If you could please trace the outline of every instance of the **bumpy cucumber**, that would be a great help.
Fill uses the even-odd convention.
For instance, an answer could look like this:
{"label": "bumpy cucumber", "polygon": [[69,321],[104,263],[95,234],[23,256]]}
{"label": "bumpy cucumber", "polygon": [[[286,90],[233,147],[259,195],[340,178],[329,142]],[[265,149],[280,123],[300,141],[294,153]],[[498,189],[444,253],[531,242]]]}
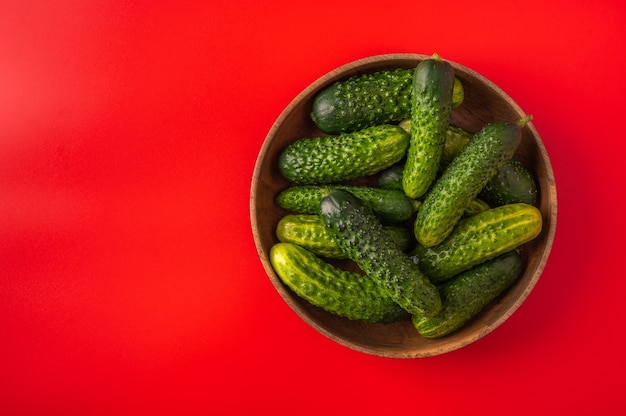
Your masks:
{"label": "bumpy cucumber", "polygon": [[537,188],[536,183],[532,175],[519,160],[511,158],[485,186],[478,195],[487,202],[495,206],[514,203],[520,203],[535,204],[537,195]]}
{"label": "bumpy cucumber", "polygon": [[[347,257],[328,232],[319,215],[303,214],[289,214],[281,218],[276,228],[276,236],[282,242],[287,242],[299,245],[320,256],[341,259]],[[410,248],[413,241],[412,236],[406,227],[398,225],[385,225],[384,229],[392,238],[395,243],[403,252],[407,252]]]}
{"label": "bumpy cucumber", "polygon": [[329,312],[349,319],[380,323],[389,323],[405,318],[408,314],[391,299],[379,290],[378,286],[366,276],[361,274],[342,270],[322,260],[309,251],[295,244],[280,242],[271,247],[269,256],[271,264],[280,279],[293,291],[308,302]]}
{"label": "bumpy cucumber", "polygon": [[432,316],[440,310],[441,302],[436,288],[406,254],[402,252],[383,228],[381,223],[371,210],[356,197],[347,191],[335,190],[321,200],[321,217],[331,236],[342,250],[393,299],[406,311],[415,315]]}
{"label": "bumpy cucumber", "polygon": [[359,198],[374,211],[381,221],[388,223],[398,223],[409,219],[416,211],[420,203],[409,198],[401,191],[397,190],[385,189],[368,186],[344,185],[303,185],[289,187],[280,192],[276,199],[278,205],[290,211],[306,214],[319,214],[321,199],[334,189],[341,189],[350,192]]}
{"label": "bumpy cucumber", "polygon": [[418,244],[411,254],[419,266],[420,270],[429,277],[432,282],[438,284],[485,261],[489,260],[503,253],[514,249],[538,236],[542,228],[542,214],[536,207],[528,204],[519,203],[499,206],[460,220],[450,235],[441,243],[432,247],[428,247]]}
{"label": "bumpy cucumber", "polygon": [[437,180],[426,196],[417,214],[414,229],[417,240],[424,246],[435,246],[445,239],[462,216],[471,200],[477,197],[482,188],[491,180],[502,166],[512,158],[521,140],[521,127],[527,122],[526,118],[517,124],[501,121],[496,121],[485,126],[475,135],[452,161]]}
{"label": "bumpy cucumber", "polygon": [[437,176],[448,129],[454,82],[454,71],[449,63],[437,58],[433,58],[421,62],[417,67],[414,74],[413,87],[410,138],[410,143],[405,162],[403,177],[403,187],[405,194],[411,198],[418,198],[425,194]]}
{"label": "bumpy cucumber", "polygon": [[437,315],[430,317],[413,316],[412,321],[413,325],[422,336],[429,338],[440,338],[450,334],[464,326],[469,321],[482,311],[485,306],[491,302],[513,284],[521,274],[523,264],[521,256],[515,251],[510,251],[477,266],[459,275],[440,286],[439,290],[442,301],[442,308]]}
{"label": "bumpy cucumber", "polygon": [[[394,123],[410,116],[411,109],[412,81],[415,69],[397,69],[355,76],[334,83],[320,92],[314,100],[311,118],[321,131],[332,134],[359,130],[367,127],[381,124]],[[460,80],[455,78],[453,97],[453,107],[459,106],[464,98],[464,89]]]}
{"label": "bumpy cucumber", "polygon": [[[468,142],[471,138],[472,134],[463,128],[450,124],[449,123],[446,135],[444,146],[441,157],[441,164],[440,169],[449,164],[452,160]],[[399,126],[401,127],[410,134],[411,122],[411,118],[400,121]]]}
{"label": "bumpy cucumber", "polygon": [[[535,204],[537,195],[537,186],[533,176],[519,160],[513,157],[500,168],[498,172],[485,186],[478,196],[493,206],[502,205],[509,203],[524,203]],[[464,146],[468,143],[472,136],[470,132],[458,126],[450,125],[446,134],[446,140],[442,156],[440,170],[444,169],[458,154]],[[388,175],[384,183],[388,188],[392,184],[396,186],[391,180],[397,181],[398,177],[383,172],[378,175]],[[410,119],[405,119],[398,125],[410,133]],[[399,169],[397,164],[386,170]]]}
{"label": "bumpy cucumber", "polygon": [[392,165],[400,160],[405,156],[409,142],[409,137],[405,130],[395,125],[379,125],[354,132],[331,136],[304,138],[300,139],[285,147],[279,155],[278,166],[282,175],[295,184],[324,184],[353,179],[374,174]]}

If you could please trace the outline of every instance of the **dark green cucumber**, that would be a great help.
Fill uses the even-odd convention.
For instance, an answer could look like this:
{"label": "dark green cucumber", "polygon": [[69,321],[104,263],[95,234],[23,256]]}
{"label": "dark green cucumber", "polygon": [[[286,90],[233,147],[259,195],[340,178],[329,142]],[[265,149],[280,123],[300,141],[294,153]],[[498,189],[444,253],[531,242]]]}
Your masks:
{"label": "dark green cucumber", "polygon": [[435,179],[439,169],[451,112],[452,97],[454,82],[454,70],[449,63],[435,57],[421,62],[414,72],[411,118],[410,141],[403,173],[403,188],[406,195],[414,199],[418,198],[425,194]]}
{"label": "dark green cucumber", "polygon": [[538,236],[542,228],[542,214],[535,206],[519,203],[499,206],[460,220],[450,235],[441,243],[432,247],[428,247],[418,244],[411,254],[422,272],[428,276],[432,282],[438,284],[485,261],[489,260],[503,253],[514,249]]}
{"label": "dark green cucumber", "polygon": [[404,160],[389,167],[378,173],[377,178],[377,184],[379,188],[386,189],[400,190],[404,193],[402,185],[402,175],[404,167]]}
{"label": "dark green cucumber", "polygon": [[[397,70],[381,71],[371,74],[358,75],[332,84],[320,92],[314,100],[311,117],[319,129],[325,133],[334,134],[359,130],[367,127],[381,124],[394,123],[410,116],[411,108],[412,80],[415,69],[395,69]],[[460,79],[455,79],[453,98],[453,106],[458,107],[464,99],[464,90]]]}
{"label": "dark green cucumber", "polygon": [[390,323],[407,317],[407,313],[391,299],[380,291],[377,285],[372,282],[367,276],[352,272],[345,271],[325,262],[306,249],[294,244],[281,242],[274,245],[270,250],[270,262],[278,277],[296,294],[310,303],[336,315],[355,320],[378,323]]}
{"label": "dark green cucumber", "polygon": [[537,195],[537,188],[536,183],[532,175],[518,159],[512,159],[504,165],[479,193],[479,197],[483,199],[487,202],[495,206],[516,203],[520,203],[535,204]]}
{"label": "dark green cucumber", "polygon": [[319,214],[321,199],[334,189],[342,189],[350,192],[359,198],[374,211],[381,221],[388,223],[398,223],[409,219],[417,210],[419,203],[407,197],[402,191],[378,188],[370,186],[342,185],[303,185],[289,187],[279,193],[276,199],[278,205],[290,211],[306,214]]}
{"label": "dark green cucumber", "polygon": [[486,306],[507,289],[519,278],[523,267],[522,257],[515,251],[510,251],[477,266],[459,275],[440,286],[439,291],[442,301],[442,308],[437,315],[430,317],[413,316],[412,321],[413,325],[421,335],[427,338],[440,338],[450,334],[461,328],[469,321],[481,312]]}
{"label": "dark green cucumber", "polygon": [[285,147],[279,155],[278,166],[282,175],[295,184],[328,184],[375,174],[399,161],[405,156],[409,142],[409,137],[405,130],[395,125],[379,125],[354,132],[341,134],[337,136],[326,136],[300,139]]}
{"label": "dark green cucumber", "polygon": [[355,196],[346,191],[335,190],[321,200],[321,217],[331,236],[342,250],[369,276],[377,283],[382,290],[408,312],[415,315],[432,316],[440,310],[441,302],[436,288],[405,253],[401,251],[390,236],[385,232],[381,223],[371,210]]}
{"label": "dark green cucumber", "polygon": [[[328,232],[319,215],[303,214],[289,214],[281,218],[276,228],[276,236],[282,242],[287,242],[299,245],[319,256],[330,258],[342,259],[347,257]],[[392,238],[394,242],[403,252],[407,252],[412,245],[413,241],[412,235],[406,227],[398,225],[385,225],[384,229]]]}
{"label": "dark green cucumber", "polygon": [[512,158],[521,140],[521,128],[529,119],[525,118],[517,124],[501,121],[497,121],[484,126],[467,144],[446,168],[429,191],[420,207],[416,219],[414,229],[417,240],[424,246],[434,246],[443,241],[463,215],[469,203],[473,200],[504,164]]}

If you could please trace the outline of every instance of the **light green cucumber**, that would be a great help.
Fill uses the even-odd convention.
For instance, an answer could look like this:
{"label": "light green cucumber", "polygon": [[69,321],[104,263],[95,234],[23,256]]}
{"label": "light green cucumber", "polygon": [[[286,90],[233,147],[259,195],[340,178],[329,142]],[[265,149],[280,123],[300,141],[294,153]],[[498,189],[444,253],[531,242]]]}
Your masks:
{"label": "light green cucumber", "polygon": [[[329,258],[343,259],[347,257],[328,232],[319,215],[303,214],[286,214],[278,223],[276,229],[276,235],[279,241],[296,244],[305,248],[317,255]],[[395,243],[403,252],[407,252],[411,247],[413,243],[413,239],[412,235],[406,227],[398,225],[384,225],[384,229],[392,238]]]}
{"label": "light green cucumber", "polygon": [[353,320],[358,320],[375,323],[387,323],[394,322],[407,317],[407,313],[391,299],[379,290],[378,286],[368,277],[358,273],[345,271],[322,260],[309,251],[295,244],[281,242],[272,246],[269,255],[271,265],[282,282],[300,297],[312,304],[333,314]]}

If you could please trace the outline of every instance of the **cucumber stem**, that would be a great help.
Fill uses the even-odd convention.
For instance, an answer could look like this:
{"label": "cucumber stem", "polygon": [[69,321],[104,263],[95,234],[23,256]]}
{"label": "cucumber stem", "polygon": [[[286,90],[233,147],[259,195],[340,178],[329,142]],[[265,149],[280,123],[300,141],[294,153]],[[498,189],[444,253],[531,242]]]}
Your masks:
{"label": "cucumber stem", "polygon": [[525,125],[533,119],[532,115],[527,115],[521,119],[516,123],[519,128],[521,128],[525,126]]}

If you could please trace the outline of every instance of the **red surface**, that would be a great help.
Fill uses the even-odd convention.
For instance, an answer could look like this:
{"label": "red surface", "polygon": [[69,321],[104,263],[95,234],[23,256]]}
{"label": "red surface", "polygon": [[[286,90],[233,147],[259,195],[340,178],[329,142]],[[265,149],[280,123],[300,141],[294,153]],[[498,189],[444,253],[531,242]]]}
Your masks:
{"label": "red surface", "polygon": [[[423,2],[324,1],[102,2],[25,1],[0,3],[0,413],[8,415],[53,414],[325,414],[473,414],[488,415],[617,414],[626,407],[620,379],[626,370],[624,308],[622,187],[623,181],[626,14],[619,1]],[[257,151],[275,119],[297,92],[328,71],[357,58],[390,52],[436,53],[482,73],[504,89],[530,114],[551,156],[558,187],[559,213],[555,245],[546,270],[527,302],[500,328],[475,344],[447,355],[417,360],[393,360],[363,355],[336,344],[302,323],[275,292],[257,259],[249,222],[249,188]]]}

